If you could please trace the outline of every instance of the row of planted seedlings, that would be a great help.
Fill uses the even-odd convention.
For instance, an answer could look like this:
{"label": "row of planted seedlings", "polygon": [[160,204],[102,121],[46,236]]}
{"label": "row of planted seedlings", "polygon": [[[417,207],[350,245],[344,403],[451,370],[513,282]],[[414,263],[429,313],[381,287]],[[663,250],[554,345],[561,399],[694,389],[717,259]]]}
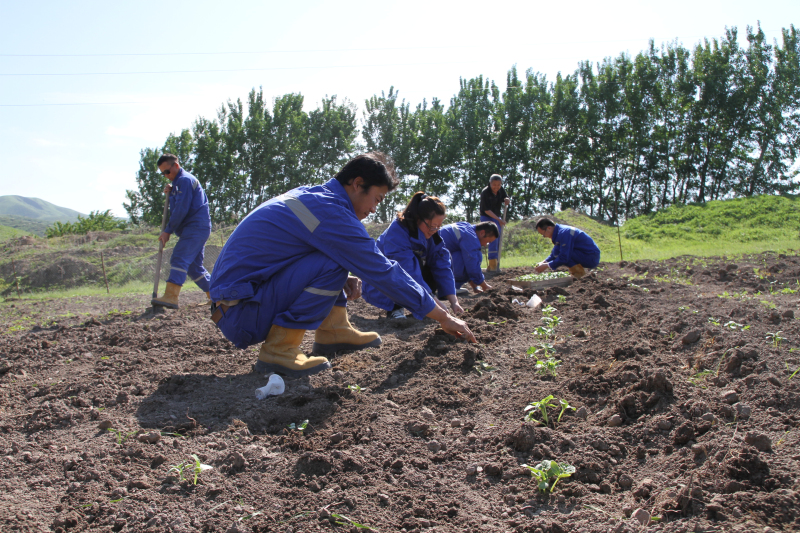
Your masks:
{"label": "row of planted seedlings", "polygon": [[[556,356],[556,330],[563,320],[557,314],[557,309],[551,305],[547,305],[542,310],[542,325],[536,327],[533,333],[538,342],[527,350],[526,357],[536,358],[535,367],[537,374],[557,379],[558,368],[562,362]],[[574,466],[567,463],[548,459],[544,459],[534,466],[523,463],[522,467],[528,470],[541,493],[551,493],[560,480],[571,476],[577,470]],[[531,402],[524,408],[525,416],[525,421],[531,421],[546,426],[552,425],[554,429],[560,422],[563,415],[570,410],[576,410],[566,399],[558,399],[558,404],[552,403],[557,399],[552,394],[540,400]],[[559,407],[560,411],[555,420],[551,420],[548,414],[548,409]],[[558,294],[557,299],[560,304],[566,303],[566,297]]]}

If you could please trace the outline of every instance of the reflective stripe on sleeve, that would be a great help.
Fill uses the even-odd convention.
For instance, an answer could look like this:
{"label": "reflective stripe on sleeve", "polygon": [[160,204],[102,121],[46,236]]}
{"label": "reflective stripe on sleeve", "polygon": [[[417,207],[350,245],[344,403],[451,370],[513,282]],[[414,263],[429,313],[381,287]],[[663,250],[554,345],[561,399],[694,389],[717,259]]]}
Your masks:
{"label": "reflective stripe on sleeve", "polygon": [[454,225],[454,232],[457,239],[459,242],[461,239],[461,233],[458,227]]}
{"label": "reflective stripe on sleeve", "polygon": [[322,296],[336,297],[343,291],[339,290],[327,290],[311,287],[305,287],[304,291],[314,294]]}
{"label": "reflective stripe on sleeve", "polygon": [[283,201],[305,226],[312,234],[320,222],[314,215],[299,199],[292,197],[288,197]]}

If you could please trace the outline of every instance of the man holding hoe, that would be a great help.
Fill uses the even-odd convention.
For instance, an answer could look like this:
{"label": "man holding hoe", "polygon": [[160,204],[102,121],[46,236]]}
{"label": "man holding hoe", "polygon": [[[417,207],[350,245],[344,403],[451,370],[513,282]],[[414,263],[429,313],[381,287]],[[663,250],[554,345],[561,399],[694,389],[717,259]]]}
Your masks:
{"label": "man holding hoe", "polygon": [[211,279],[212,319],[228,339],[241,349],[262,342],[254,371],[261,373],[274,372],[295,378],[311,375],[332,367],[324,356],[306,356],[300,348],[305,330],[316,330],[313,351],[323,355],[345,350],[354,350],[381,345],[378,333],[357,331],[348,321],[346,301],[360,298],[362,278],[420,318],[427,316],[438,321],[445,332],[477,342],[465,322],[452,316],[435,304],[432,297],[398,264],[382,255],[361,221],[373,213],[380,202],[399,183],[392,161],[379,151],[358,156],[346,164],[335,177],[323,185],[297,188],[261,204],[240,223],[226,243],[215,265]]}
{"label": "man holding hoe", "polygon": [[188,275],[208,296],[210,276],[203,265],[204,253],[204,246],[211,233],[211,223],[207,197],[197,178],[180,167],[177,156],[170,154],[163,154],[157,161],[158,170],[172,183],[165,186],[164,193],[169,195],[169,221],[158,239],[164,247],[174,232],[180,239],[173,250],[170,260],[170,274],[167,280],[165,294],[161,297],[152,299],[151,304],[177,309],[180,291]]}
{"label": "man holding hoe", "polygon": [[499,238],[507,222],[501,218],[502,205],[509,205],[511,201],[502,185],[502,177],[498,174],[493,174],[490,177],[488,186],[483,189],[480,195],[480,202],[479,209],[481,221],[495,222],[499,231],[498,239],[489,244],[488,249],[488,262],[487,271],[495,272],[498,268],[499,252]]}
{"label": "man holding hoe", "polygon": [[544,237],[551,239],[554,245],[552,252],[546,259],[535,267],[535,272],[540,273],[546,270],[555,270],[561,266],[566,266],[575,278],[582,278],[586,273],[585,269],[598,267],[601,252],[591,237],[580,229],[565,225],[557,224],[547,218],[541,218],[536,225],[537,232]]}

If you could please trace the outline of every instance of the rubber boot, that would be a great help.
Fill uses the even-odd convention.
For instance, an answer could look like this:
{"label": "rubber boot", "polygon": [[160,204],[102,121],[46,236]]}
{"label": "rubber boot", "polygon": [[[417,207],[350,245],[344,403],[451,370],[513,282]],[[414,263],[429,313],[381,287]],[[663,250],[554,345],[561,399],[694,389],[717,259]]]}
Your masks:
{"label": "rubber boot", "polygon": [[151,299],[151,305],[156,306],[156,305],[178,310],[179,306],[178,303],[180,290],[182,286],[167,282],[164,295],[160,298],[155,298]]}
{"label": "rubber boot", "polygon": [[361,332],[354,328],[349,321],[346,307],[333,306],[332,310],[319,326],[315,334],[315,341],[313,345],[313,352],[326,355],[341,351],[359,350],[370,347],[378,347],[381,343],[381,339],[377,332]]}
{"label": "rubber boot", "polygon": [[586,272],[583,266],[579,264],[569,267],[569,271],[574,278],[579,279],[585,276]]}
{"label": "rubber boot", "polygon": [[488,264],[487,271],[493,272],[497,270],[497,259],[490,259],[488,260]]}
{"label": "rubber boot", "polygon": [[207,290],[205,293],[206,297],[207,295],[207,300],[204,302],[197,303],[196,306],[201,307],[206,307],[211,305],[212,303],[211,299],[210,294]]}
{"label": "rubber boot", "polygon": [[305,330],[297,329],[289,329],[273,324],[259,352],[258,360],[254,366],[254,370],[261,375],[272,372],[293,378],[298,378],[312,375],[332,367],[325,357],[308,357],[298,348],[302,342]]}

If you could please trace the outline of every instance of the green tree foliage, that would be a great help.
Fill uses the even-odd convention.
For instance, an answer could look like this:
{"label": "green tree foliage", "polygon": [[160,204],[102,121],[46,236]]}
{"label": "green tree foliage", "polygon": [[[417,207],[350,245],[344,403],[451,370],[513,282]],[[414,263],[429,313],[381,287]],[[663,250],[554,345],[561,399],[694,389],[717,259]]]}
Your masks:
{"label": "green tree foliage", "polygon": [[483,76],[460,80],[459,89],[446,106],[436,97],[413,108],[393,88],[367,99],[359,121],[355,104],[327,97],[308,113],[302,94],[286,94],[267,102],[261,90],[252,90],[246,102],[226,102],[215,119],[198,118],[191,128],[169,137],[161,149],[142,149],[136,191],[129,191],[125,207],[134,223],[160,224],[164,182],[154,165],[160,152],[175,152],[206,188],[214,222],[238,221],[262,202],[298,186],[324,183],[357,151],[378,150],[391,154],[404,181],[379,207],[374,219],[388,222],[417,189],[446,198],[452,219],[478,220],[479,195],[493,173],[504,175],[506,190],[515,198],[509,212],[512,216],[528,216],[570,207],[614,223],[676,205],[752,195],[792,193],[798,189],[796,163],[800,146],[800,42],[795,26],[782,30],[780,42],[770,43],[760,27],[746,29],[746,45],[742,46],[735,27],[718,39],[705,39],[691,50],[675,42],[649,48],[633,56],[626,53],[594,63],[583,60],[572,74],[558,74],[553,82],[531,69],[521,77],[514,66],[508,73],[504,90]]}
{"label": "green tree foliage", "polygon": [[86,218],[78,214],[78,221],[73,223],[68,222],[66,223],[56,222],[46,230],[46,238],[57,237],[67,235],[84,235],[91,231],[109,231],[126,228],[129,224],[123,220],[115,220],[109,209],[103,212],[99,211],[91,211]]}

